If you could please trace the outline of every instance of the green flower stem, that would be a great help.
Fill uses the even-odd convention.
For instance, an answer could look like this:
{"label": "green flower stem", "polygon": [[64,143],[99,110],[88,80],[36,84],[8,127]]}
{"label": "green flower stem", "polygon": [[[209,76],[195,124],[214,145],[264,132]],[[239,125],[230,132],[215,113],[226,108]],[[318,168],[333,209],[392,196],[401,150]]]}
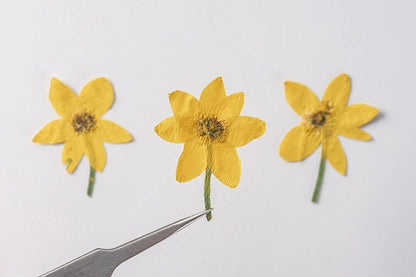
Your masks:
{"label": "green flower stem", "polygon": [[323,151],[321,154],[319,170],[318,175],[316,182],[315,187],[313,194],[312,200],[311,201],[315,203],[318,203],[318,201],[322,184],[325,165],[326,159],[323,153]]}
{"label": "green flower stem", "polygon": [[[210,167],[207,167],[205,171],[204,193],[204,195],[205,209],[207,210],[211,208],[210,191],[210,187],[212,171],[211,171]],[[210,211],[209,213],[206,214],[207,221],[209,221],[212,219],[212,215]]]}
{"label": "green flower stem", "polygon": [[95,180],[95,175],[96,171],[91,165],[90,167],[90,172],[89,177],[88,188],[87,193],[89,197],[92,197],[93,191]]}

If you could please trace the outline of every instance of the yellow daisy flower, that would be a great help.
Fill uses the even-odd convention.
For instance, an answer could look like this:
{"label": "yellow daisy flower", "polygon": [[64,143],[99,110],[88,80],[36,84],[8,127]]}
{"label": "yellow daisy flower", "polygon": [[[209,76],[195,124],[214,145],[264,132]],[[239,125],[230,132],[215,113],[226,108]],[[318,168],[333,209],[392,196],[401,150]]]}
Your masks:
{"label": "yellow daisy flower", "polygon": [[88,190],[88,195],[92,196],[94,181],[95,183],[95,170],[103,171],[106,161],[106,154],[103,142],[118,143],[128,142],[132,140],[131,136],[124,128],[111,121],[100,118],[111,107],[114,98],[112,86],[108,80],[104,78],[99,78],[92,81],[85,85],[78,97],[69,87],[57,79],[52,77],[49,94],[49,98],[55,110],[62,118],[50,122],[33,138],[33,142],[44,144],[56,144],[65,143],[62,154],[62,162],[67,165],[66,169],[68,173],[72,173],[76,168],[85,153],[90,163],[90,174]]}
{"label": "yellow daisy flower", "polygon": [[[180,182],[187,182],[197,177],[205,170],[204,196],[206,209],[210,209],[210,184],[211,174],[215,175],[222,183],[231,188],[237,187],[240,181],[241,167],[240,160],[235,148],[245,145],[252,140],[261,136],[265,131],[265,123],[257,118],[240,115],[244,102],[244,94],[240,92],[226,96],[224,85],[220,76],[206,86],[202,92],[199,101],[190,94],[178,90],[173,92],[169,96],[170,104],[174,115],[159,123],[155,128],[155,132],[165,140],[174,143],[184,143],[184,149],[178,160],[176,175],[176,180]],[[207,214],[207,220],[211,220],[211,214]]]}
{"label": "yellow daisy flower", "polygon": [[285,82],[285,94],[287,101],[292,108],[302,119],[299,125],[291,129],[286,135],[281,143],[279,152],[281,157],[288,161],[299,161],[304,159],[310,155],[322,144],[321,151],[321,160],[319,172],[312,201],[317,203],[326,159],[340,174],[345,175],[346,169],[346,157],[340,142],[337,136],[340,135],[350,138],[366,141],[370,140],[371,136],[359,128],[375,118],[378,113],[378,109],[374,107],[364,104],[359,104],[347,105],[348,100],[350,93],[350,78],[345,74],[341,74],[332,80],[327,87],[320,102],[316,96],[309,88],[304,85],[293,82]]}

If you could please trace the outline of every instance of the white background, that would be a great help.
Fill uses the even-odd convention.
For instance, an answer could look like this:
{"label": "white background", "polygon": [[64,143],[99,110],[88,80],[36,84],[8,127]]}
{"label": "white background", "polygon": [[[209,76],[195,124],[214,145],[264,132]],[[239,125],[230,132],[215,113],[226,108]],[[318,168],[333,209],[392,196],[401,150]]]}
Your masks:
{"label": "white background", "polygon": [[[245,103],[242,114],[259,117],[267,123],[266,135],[237,150],[243,165],[240,186],[233,191],[213,178],[212,191],[214,218],[210,223],[201,220],[165,241],[121,265],[112,276],[416,276],[416,239],[415,126],[416,22],[414,1],[332,1],[101,1],[51,1],[2,1],[0,5],[0,144],[0,276],[36,276],[97,247],[113,247],[178,219],[203,210],[203,176],[186,183],[175,182],[175,169],[182,147],[162,140],[153,131],[155,124],[172,115],[167,94],[179,88],[198,97],[203,88],[217,76],[223,76],[227,93],[245,92]],[[288,163],[279,158],[277,149],[284,134],[300,120],[285,101],[283,81],[292,80],[306,84],[320,97],[329,81],[343,71],[353,79],[350,103],[366,103],[378,107],[382,113],[378,119],[364,128],[375,140],[368,142],[340,138],[348,160],[347,176],[343,177],[328,165],[325,174],[320,204],[310,203],[319,164],[319,150],[302,163]],[[94,198],[90,199],[86,194],[89,166],[85,156],[74,175],[68,175],[60,161],[62,145],[44,146],[32,143],[32,138],[47,122],[58,118],[48,99],[49,81],[54,75],[78,92],[90,80],[104,75],[112,82],[115,93],[115,105],[102,117],[115,121],[131,132],[135,142],[123,145],[105,144],[108,158],[104,172],[97,174]]]}

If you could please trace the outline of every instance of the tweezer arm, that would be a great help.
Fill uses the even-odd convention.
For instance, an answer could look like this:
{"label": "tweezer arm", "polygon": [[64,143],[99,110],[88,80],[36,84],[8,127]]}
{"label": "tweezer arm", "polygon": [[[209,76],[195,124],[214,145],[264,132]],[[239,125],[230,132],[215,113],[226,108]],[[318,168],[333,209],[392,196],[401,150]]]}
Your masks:
{"label": "tweezer arm", "polygon": [[184,228],[200,217],[211,211],[210,209],[178,221],[129,242],[113,249],[96,249],[43,275],[39,277],[79,277],[83,276],[94,277],[110,277],[117,266],[123,262],[131,258],[175,233]]}

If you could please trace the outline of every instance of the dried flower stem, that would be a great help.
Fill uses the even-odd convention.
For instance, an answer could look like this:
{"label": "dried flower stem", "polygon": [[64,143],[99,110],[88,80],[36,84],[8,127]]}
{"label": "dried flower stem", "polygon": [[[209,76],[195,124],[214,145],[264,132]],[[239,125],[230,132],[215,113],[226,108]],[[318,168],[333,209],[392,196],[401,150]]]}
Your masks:
{"label": "dried flower stem", "polygon": [[325,166],[326,159],[322,150],[321,154],[319,170],[318,175],[316,182],[315,187],[313,194],[312,200],[311,201],[315,203],[318,203],[319,197],[323,179],[323,177]]}
{"label": "dried flower stem", "polygon": [[93,191],[95,180],[95,173],[96,173],[95,169],[91,166],[90,167],[90,173],[89,177],[88,188],[87,193],[89,197],[92,197]]}
{"label": "dried flower stem", "polygon": [[[204,196],[205,210],[211,209],[210,190],[211,184],[210,186],[212,173],[211,169],[212,151],[212,145],[208,142],[207,149],[207,166],[205,171],[204,188]],[[212,213],[210,212],[206,214],[207,221],[210,221],[212,218]]]}
{"label": "dried flower stem", "polygon": [[[209,166],[208,166],[205,171],[204,193],[205,210],[207,210],[211,208],[210,191],[210,185],[212,172]],[[209,221],[212,219],[212,215],[210,211],[209,213],[206,214],[207,221]]]}

